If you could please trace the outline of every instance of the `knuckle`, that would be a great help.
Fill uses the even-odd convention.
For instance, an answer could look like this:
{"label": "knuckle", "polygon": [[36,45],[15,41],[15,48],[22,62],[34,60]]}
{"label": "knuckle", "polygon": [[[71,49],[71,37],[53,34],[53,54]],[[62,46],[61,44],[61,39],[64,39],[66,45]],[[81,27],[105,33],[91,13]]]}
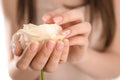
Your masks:
{"label": "knuckle", "polygon": [[18,61],[16,65],[17,68],[21,70],[26,70],[27,68],[27,66],[23,64],[23,63]]}

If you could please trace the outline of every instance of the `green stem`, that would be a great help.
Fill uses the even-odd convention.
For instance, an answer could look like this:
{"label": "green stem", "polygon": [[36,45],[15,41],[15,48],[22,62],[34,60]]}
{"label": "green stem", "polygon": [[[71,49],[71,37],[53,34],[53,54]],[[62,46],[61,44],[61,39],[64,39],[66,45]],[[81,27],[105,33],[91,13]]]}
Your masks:
{"label": "green stem", "polygon": [[45,71],[41,70],[41,80],[44,80],[44,72]]}

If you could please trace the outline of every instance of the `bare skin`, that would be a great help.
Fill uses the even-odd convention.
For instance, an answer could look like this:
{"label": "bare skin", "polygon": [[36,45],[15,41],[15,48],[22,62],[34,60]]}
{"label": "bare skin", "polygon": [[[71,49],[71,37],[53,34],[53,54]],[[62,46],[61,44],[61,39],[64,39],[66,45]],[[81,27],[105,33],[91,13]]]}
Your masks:
{"label": "bare skin", "polygon": [[[119,10],[120,5],[118,4],[120,1],[118,0],[114,0],[115,7],[116,23],[117,23],[116,30],[117,30],[113,41],[109,48],[104,52],[100,52],[91,48],[88,48],[89,43],[88,38],[92,26],[87,22],[84,21],[84,12],[80,9],[67,10],[62,8],[46,13],[43,17],[43,21],[46,23],[53,23],[53,22],[59,25],[63,25],[64,31],[63,29],[63,34],[65,34],[67,39],[63,41],[54,42],[56,41],[52,40],[53,41],[50,40],[46,41],[40,52],[37,53],[38,49],[38,46],[41,45],[37,42],[32,43],[22,52],[21,48],[18,41],[19,37],[20,36],[15,34],[13,37],[13,43],[17,43],[16,44],[15,48],[12,54],[11,52],[9,55],[9,72],[13,80],[34,80],[38,78],[39,77],[39,73],[42,68],[44,68],[44,70],[48,72],[52,72],[56,70],[56,72],[50,74],[54,74],[52,75],[47,74],[48,78],[53,77],[57,77],[56,73],[57,74],[60,74],[66,76],[65,79],[61,79],[64,80],[71,80],[71,77],[69,77],[69,74],[58,73],[59,69],[62,69],[60,68],[56,69],[59,64],[60,59],[61,60],[65,63],[63,67],[65,67],[69,68],[74,70],[73,73],[77,73],[79,71],[91,76],[97,78],[108,78],[106,77],[112,78],[118,76],[120,73],[120,62],[119,64],[120,58],[120,51],[119,49],[120,45],[118,44],[120,39],[119,35],[120,33],[120,17],[119,19],[120,8]],[[10,9],[6,9],[6,12],[9,12],[8,16],[7,16],[9,20],[11,20],[11,19],[15,21],[15,19],[12,14],[11,11],[7,11]],[[14,26],[16,28],[12,29],[12,33],[16,32],[18,28],[16,27],[14,22],[13,24],[11,21],[11,26],[15,25]],[[76,77],[76,80],[78,80],[80,79],[79,75],[77,76],[71,76],[74,78]],[[62,68],[63,72],[65,70],[68,71],[69,73],[69,69],[67,70],[66,69],[66,68]],[[67,63],[73,67],[73,68],[68,67]],[[69,45],[70,47],[70,52],[68,57]],[[61,50],[59,51],[57,50],[58,46]],[[74,25],[70,25],[72,24],[71,21],[75,24]],[[54,78],[50,80],[56,80],[56,78]],[[46,56],[40,53],[45,53]],[[37,60],[39,64],[34,63],[36,62]],[[78,71],[75,72],[75,67]],[[48,44],[50,41],[50,47]],[[76,24],[76,21],[80,21],[78,22]],[[69,27],[64,27],[64,26],[68,26]],[[31,68],[32,70],[28,69]],[[33,48],[37,47],[36,48],[36,49]],[[21,52],[23,53],[21,54],[20,54]],[[77,16],[72,16],[75,15]],[[31,49],[32,46],[32,51]],[[44,51],[46,52],[41,52]],[[51,57],[49,56],[52,55]],[[57,60],[56,58],[57,55]],[[49,60],[47,59],[50,58]],[[27,60],[28,62],[25,61]],[[85,67],[88,66],[90,67]],[[11,12],[11,16],[10,14]],[[34,56],[34,60],[33,58]],[[43,60],[44,58],[44,62]]]}

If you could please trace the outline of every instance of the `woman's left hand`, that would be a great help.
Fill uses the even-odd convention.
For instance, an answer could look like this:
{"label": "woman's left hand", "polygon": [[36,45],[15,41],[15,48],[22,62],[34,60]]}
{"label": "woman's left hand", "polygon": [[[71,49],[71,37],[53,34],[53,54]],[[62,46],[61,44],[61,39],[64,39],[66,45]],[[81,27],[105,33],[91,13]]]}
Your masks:
{"label": "woman's left hand", "polygon": [[55,23],[62,26],[63,28],[63,33],[61,34],[65,35],[68,40],[69,40],[70,44],[70,49],[68,57],[65,58],[68,58],[68,61],[73,64],[79,63],[82,59],[84,59],[86,55],[88,52],[89,39],[89,35],[91,31],[91,27],[90,23],[84,21],[85,17],[84,19],[84,14],[83,10],[82,10],[78,8],[70,10],[62,8],[58,9],[54,11],[49,12],[43,16],[43,19],[45,23]]}

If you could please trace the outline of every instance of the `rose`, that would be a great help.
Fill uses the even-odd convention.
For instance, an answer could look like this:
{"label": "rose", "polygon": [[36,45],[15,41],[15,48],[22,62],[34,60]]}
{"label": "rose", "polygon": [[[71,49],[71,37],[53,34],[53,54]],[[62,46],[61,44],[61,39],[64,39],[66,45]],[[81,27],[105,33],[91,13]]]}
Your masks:
{"label": "rose", "polygon": [[40,42],[44,40],[51,39],[56,40],[60,40],[58,39],[62,40],[65,36],[64,36],[60,34],[62,30],[62,28],[56,24],[47,24],[37,25],[39,26],[32,24],[24,24],[24,26],[22,30],[21,28],[18,32],[18,34],[22,35],[20,36],[20,40],[19,40],[21,44],[22,48],[26,48],[24,47],[26,46],[30,43],[34,41],[39,41]]}

